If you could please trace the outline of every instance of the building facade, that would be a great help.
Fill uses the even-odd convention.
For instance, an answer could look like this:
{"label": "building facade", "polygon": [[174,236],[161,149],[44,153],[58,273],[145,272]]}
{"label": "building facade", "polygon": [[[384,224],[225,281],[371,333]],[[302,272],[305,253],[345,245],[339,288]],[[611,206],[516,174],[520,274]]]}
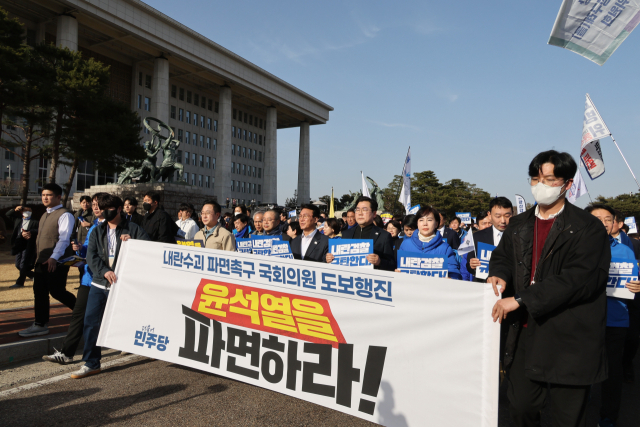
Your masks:
{"label": "building facade", "polygon": [[[92,57],[110,66],[110,96],[127,104],[142,117],[153,117],[167,123],[174,131],[179,142],[178,157],[184,168],[184,178],[188,183],[217,198],[222,203],[227,199],[237,199],[242,203],[277,203],[277,129],[300,127],[298,189],[298,202],[303,203],[310,201],[310,125],[326,124],[333,108],[260,68],[138,0],[0,0],[0,5],[25,23],[27,43],[48,42],[82,52],[84,57]],[[92,185],[114,182],[116,177],[97,172],[89,161],[79,167],[72,189],[79,192]],[[41,160],[32,164],[32,177],[48,176],[47,161]],[[6,153],[0,162],[13,162],[14,179],[19,179],[23,167]],[[68,179],[68,167],[59,169],[57,180],[63,183]],[[144,128],[141,136],[143,141],[151,139]],[[38,189],[34,179],[33,190]]]}

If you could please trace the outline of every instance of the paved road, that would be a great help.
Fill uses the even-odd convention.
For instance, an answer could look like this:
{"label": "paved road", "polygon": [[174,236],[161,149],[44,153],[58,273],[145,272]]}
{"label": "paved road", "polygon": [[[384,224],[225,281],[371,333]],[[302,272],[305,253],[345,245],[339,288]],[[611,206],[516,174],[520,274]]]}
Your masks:
{"label": "paved road", "polygon": [[[68,379],[68,373],[78,368],[81,364],[62,366],[44,362],[34,361],[0,371],[0,426],[99,426],[103,425],[190,426],[369,426],[373,424],[314,404],[239,382],[166,362],[131,355],[123,357],[114,351],[105,351],[104,364],[112,364],[98,375],[80,380]],[[625,395],[619,427],[638,427],[640,418],[640,387],[625,384]],[[595,386],[589,410],[590,426],[596,427],[599,401],[599,387]],[[65,379],[12,393],[15,388],[61,375]],[[502,392],[499,426],[504,427],[510,426]],[[430,425],[426,418],[424,425]],[[547,419],[543,425],[550,425]]]}

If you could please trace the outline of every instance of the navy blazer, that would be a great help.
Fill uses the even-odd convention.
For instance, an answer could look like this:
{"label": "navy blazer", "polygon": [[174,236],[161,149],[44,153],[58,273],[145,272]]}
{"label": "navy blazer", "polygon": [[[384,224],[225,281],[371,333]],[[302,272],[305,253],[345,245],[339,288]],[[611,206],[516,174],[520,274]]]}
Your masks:
{"label": "navy blazer", "polygon": [[[389,232],[374,225],[371,234],[371,238],[374,244],[373,253],[380,257],[380,265],[373,267],[376,269],[391,271],[395,271],[396,267],[396,260],[394,257],[394,252],[392,238]],[[356,231],[359,226],[357,225],[350,229],[342,231],[342,239],[353,239]]]}
{"label": "navy blazer", "polygon": [[485,283],[487,279],[480,279],[475,277],[475,269],[472,269],[470,265],[470,260],[473,258],[477,258],[478,244],[480,242],[494,246],[493,230],[493,226],[479,231],[473,234],[475,251],[470,252],[467,256],[467,269],[474,277],[474,281],[477,282]]}
{"label": "navy blazer", "polygon": [[294,259],[299,259],[317,262],[326,262],[326,256],[328,252],[329,242],[329,238],[318,231],[316,231],[306,252],[304,257],[301,256],[301,248],[302,234],[296,237],[290,241],[291,248]]}
{"label": "navy blazer", "polygon": [[460,238],[457,233],[453,230],[449,228],[445,227],[444,230],[443,237],[447,242],[452,249],[457,251],[461,243]]}

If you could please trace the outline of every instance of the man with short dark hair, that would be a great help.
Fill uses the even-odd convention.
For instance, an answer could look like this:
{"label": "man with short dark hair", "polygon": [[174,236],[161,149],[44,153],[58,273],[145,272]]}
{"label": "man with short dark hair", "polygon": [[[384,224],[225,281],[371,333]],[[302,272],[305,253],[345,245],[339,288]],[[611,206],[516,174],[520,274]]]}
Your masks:
{"label": "man with short dark hair", "polygon": [[169,243],[175,243],[175,237],[179,229],[167,212],[159,206],[160,198],[160,194],[154,191],[150,191],[145,194],[144,198],[143,209],[147,212],[144,217],[142,226],[150,240],[158,242]]}
{"label": "man with short dark hair", "polygon": [[[358,226],[350,228],[342,232],[342,239],[372,239],[374,244],[373,253],[366,257],[369,262],[377,269],[390,271],[394,271],[396,266],[391,235],[386,231],[374,225],[373,221],[377,214],[378,205],[376,201],[366,196],[360,196],[356,202],[356,208],[354,212],[356,222]],[[333,254],[327,252],[326,259],[326,263],[331,263],[334,258]]]}
{"label": "man with short dark hair", "polygon": [[[491,217],[489,216],[487,211],[481,211],[481,212],[477,214],[476,218],[477,224],[477,230],[479,231],[483,230],[492,226],[491,219]],[[474,233],[474,237],[475,239],[475,235]]]}
{"label": "man with short dark hair", "polygon": [[462,222],[460,218],[456,217],[454,217],[449,223],[449,228],[453,231],[458,235],[458,237],[462,239],[463,231],[461,227]]}
{"label": "man with short dark hair", "polygon": [[[40,219],[36,241],[36,256],[34,272],[34,286],[33,284],[35,320],[31,327],[19,332],[19,336],[26,337],[45,335],[49,333],[47,325],[49,321],[50,306],[49,295],[59,301],[72,310],[75,306],[76,298],[73,294],[66,290],[66,285],[69,267],[57,264],[59,260],[74,254],[70,244],[70,238],[73,231],[74,221],[73,215],[61,205],[62,188],[53,182],[43,185],[41,196],[43,204],[46,208],[46,212]],[[27,240],[32,238],[30,231],[22,231],[22,237]]]}
{"label": "man with short dark hair", "polygon": [[490,260],[488,283],[492,284],[496,295],[505,294],[494,306],[491,314],[494,321],[506,321],[509,326],[505,344],[503,365],[507,370],[507,392],[512,420],[516,426],[540,426],[540,412],[545,403],[551,408],[551,424],[555,426],[586,426],[586,410],[592,384],[600,383],[607,378],[605,339],[607,305],[606,291],[611,255],[608,234],[599,219],[565,201],[566,194],[572,185],[578,167],[571,155],[551,150],[537,154],[529,166],[531,190],[537,205],[524,213],[512,218]]}
{"label": "man with short dark hair", "polygon": [[214,200],[206,200],[203,204],[201,216],[204,227],[196,233],[194,239],[204,241],[205,248],[232,251],[236,251],[236,246],[235,239],[232,233],[227,230],[219,221],[221,213],[221,206]]}
{"label": "man with short dark hair", "polygon": [[347,211],[346,216],[346,226],[345,230],[351,229],[355,227],[357,223],[356,220],[356,213],[354,208],[352,208]]}
{"label": "man with short dark hair", "polygon": [[247,215],[241,214],[237,214],[234,218],[234,223],[235,231],[234,236],[237,240],[237,238],[249,238],[250,232],[249,234],[249,229],[248,225],[249,219]]}
{"label": "man with short dark hair", "polygon": [[304,260],[319,262],[324,262],[328,251],[328,245],[329,239],[317,230],[316,226],[320,215],[319,209],[316,205],[310,204],[302,204],[299,216],[299,224],[301,229],[301,233],[291,241],[291,248],[294,258]]}
{"label": "man with short dark hair", "polygon": [[198,225],[192,217],[195,209],[190,203],[182,203],[179,209],[180,219],[176,221],[176,224],[179,228],[177,236],[182,239],[188,240],[192,240],[199,229]]}
{"label": "man with short dark hair", "polygon": [[[473,235],[474,239],[475,250],[468,254],[466,268],[472,275],[476,276],[476,269],[481,265],[480,261],[477,257],[478,249],[478,244],[480,242],[494,246],[498,245],[507,227],[512,216],[512,204],[510,200],[505,197],[497,197],[491,200],[487,217],[491,219],[492,226],[477,232]],[[487,280],[475,277],[474,281],[485,283]]]}
{"label": "man with short dark hair", "polygon": [[135,197],[131,196],[124,199],[124,206],[123,210],[125,214],[125,219],[129,222],[133,222],[137,225],[141,227],[144,217],[137,212],[138,201]]}
{"label": "man with short dark hair", "polygon": [[439,227],[439,231],[444,241],[446,241],[453,250],[457,250],[460,245],[460,238],[456,232],[446,226],[446,220],[442,213],[439,213],[440,219]]}

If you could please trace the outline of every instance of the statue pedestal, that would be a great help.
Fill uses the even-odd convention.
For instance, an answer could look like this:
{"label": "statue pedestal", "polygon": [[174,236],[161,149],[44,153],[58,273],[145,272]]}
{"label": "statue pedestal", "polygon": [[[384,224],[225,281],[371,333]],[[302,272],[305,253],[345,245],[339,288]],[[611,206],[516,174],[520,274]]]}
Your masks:
{"label": "statue pedestal", "polygon": [[166,182],[156,182],[154,183],[124,184],[111,184],[91,186],[83,192],[75,192],[73,196],[72,206],[74,211],[79,209],[79,201],[81,196],[85,195],[92,196],[99,192],[106,192],[117,196],[124,200],[127,197],[135,197],[138,202],[138,213],[144,214],[142,207],[144,195],[150,191],[155,191],[159,193],[161,198],[160,205],[170,214],[172,218],[177,219],[177,214],[181,203],[189,203],[193,204],[197,213],[205,200],[217,199],[216,196],[205,193],[213,190],[189,185]]}

